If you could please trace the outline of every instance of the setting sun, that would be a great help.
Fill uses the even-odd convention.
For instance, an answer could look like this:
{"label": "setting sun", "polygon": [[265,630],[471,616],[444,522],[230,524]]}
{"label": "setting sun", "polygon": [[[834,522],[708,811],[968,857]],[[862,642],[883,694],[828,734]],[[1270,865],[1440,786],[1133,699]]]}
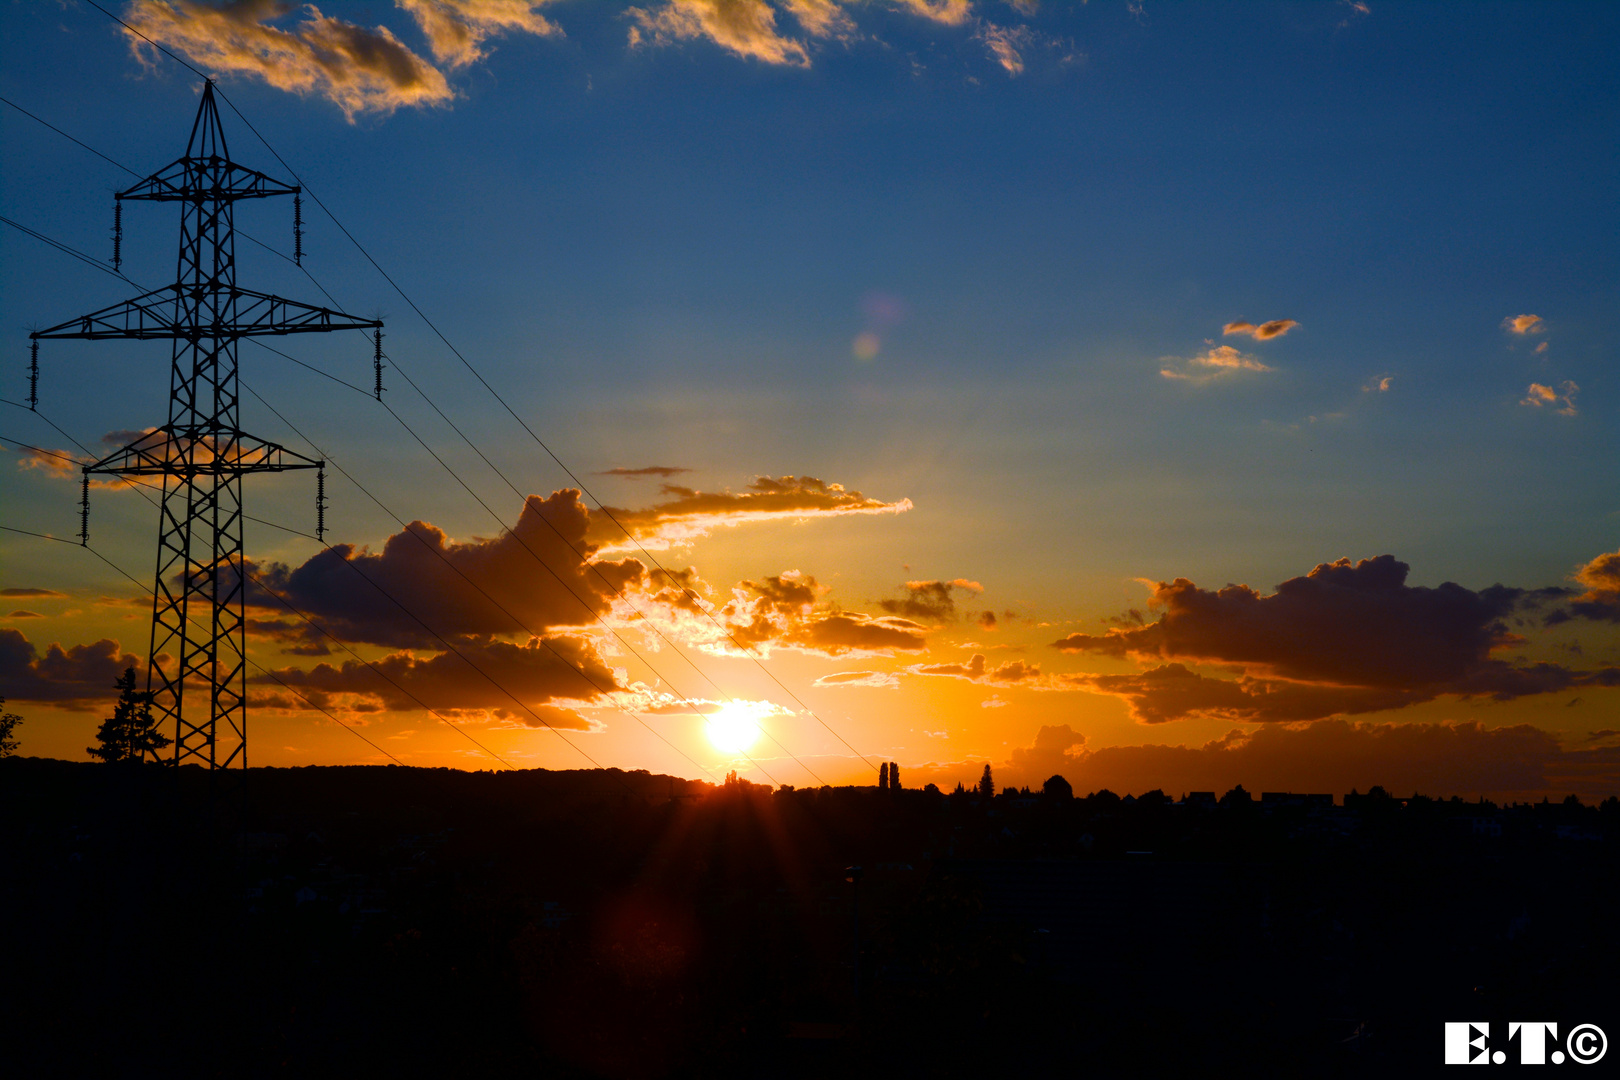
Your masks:
{"label": "setting sun", "polygon": [[733,753],[744,752],[752,746],[760,734],[759,718],[769,709],[769,705],[737,699],[724,704],[713,714],[707,718],[707,733],[712,744],[721,751]]}

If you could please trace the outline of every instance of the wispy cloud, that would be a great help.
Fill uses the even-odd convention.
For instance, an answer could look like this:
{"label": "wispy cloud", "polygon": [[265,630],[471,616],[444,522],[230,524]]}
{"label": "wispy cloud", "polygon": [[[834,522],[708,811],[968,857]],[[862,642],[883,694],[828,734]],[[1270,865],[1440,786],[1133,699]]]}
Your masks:
{"label": "wispy cloud", "polygon": [[1258,340],[1268,340],[1283,336],[1298,325],[1297,321],[1290,319],[1270,320],[1257,325],[1242,320],[1226,324],[1223,328],[1223,335],[1245,335]]}
{"label": "wispy cloud", "polygon": [[[666,46],[678,41],[706,39],[735,54],[771,64],[808,67],[811,61],[803,43],[778,33],[774,10],[763,0],[665,0],[664,4],[648,9],[631,6],[626,13],[632,21],[628,37],[632,48],[648,45]],[[832,17],[832,12],[821,12],[825,17]]]}
{"label": "wispy cloud", "polygon": [[1010,76],[1020,75],[1025,70],[1024,53],[1035,41],[1034,32],[1026,26],[1008,27],[985,23],[981,28],[978,35],[986,44],[996,60]]}
{"label": "wispy cloud", "polygon": [[1205,352],[1188,359],[1169,357],[1162,358],[1160,374],[1164,378],[1195,383],[1204,383],[1245,373],[1262,373],[1274,370],[1256,358],[1243,353],[1230,345],[1212,346]]}
{"label": "wispy cloud", "polygon": [[692,472],[692,469],[684,467],[654,466],[647,466],[635,468],[617,467],[600,471],[596,475],[628,477],[655,477],[665,479],[678,475]]}
{"label": "wispy cloud", "polygon": [[891,672],[865,671],[850,671],[830,674],[816,679],[812,685],[819,687],[860,687],[894,689],[899,688],[899,680],[897,675]]}
{"label": "wispy cloud", "polygon": [[1519,403],[1524,406],[1552,408],[1558,415],[1575,416],[1578,412],[1574,400],[1580,389],[1574,382],[1566,380],[1559,384],[1558,388],[1533,382],[1528,387],[1526,397]]}
{"label": "wispy cloud", "polygon": [[453,68],[463,67],[480,59],[485,55],[483,44],[489,38],[505,32],[519,32],[542,36],[560,35],[563,31],[537,11],[549,0],[534,3],[529,0],[394,0],[397,6],[407,11],[416,21],[428,39],[430,48],[437,59]]}
{"label": "wispy cloud", "polygon": [[896,7],[934,22],[950,26],[959,26],[969,21],[972,16],[972,0],[890,0]]}

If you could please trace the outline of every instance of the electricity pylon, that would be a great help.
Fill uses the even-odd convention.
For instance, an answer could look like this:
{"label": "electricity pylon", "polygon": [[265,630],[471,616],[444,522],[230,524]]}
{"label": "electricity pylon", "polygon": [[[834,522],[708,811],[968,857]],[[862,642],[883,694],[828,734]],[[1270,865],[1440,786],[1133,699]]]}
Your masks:
{"label": "electricity pylon", "polygon": [[[116,195],[116,199],[181,203],[182,215],[176,283],[30,335],[34,339],[173,339],[169,422],[83,469],[87,491],[90,475],[162,476],[162,498],[147,684],[160,725],[174,728],[174,764],[197,762],[211,768],[246,767],[245,601],[241,482],[249,474],[320,468],[325,464],[246,433],[239,426],[238,340],[243,337],[380,328],[382,323],[237,287],[234,255],[234,204],[240,200],[294,194],[301,190],[230,161],[211,82],[206,85],[184,157]],[[206,707],[197,698],[207,689]]]}

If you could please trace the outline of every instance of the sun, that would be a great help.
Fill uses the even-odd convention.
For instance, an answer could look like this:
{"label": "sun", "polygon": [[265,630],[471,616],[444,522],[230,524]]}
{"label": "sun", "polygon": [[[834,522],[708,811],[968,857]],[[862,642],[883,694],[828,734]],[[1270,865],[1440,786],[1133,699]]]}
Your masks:
{"label": "sun", "polygon": [[718,710],[706,718],[707,734],[712,744],[721,751],[731,753],[743,752],[753,745],[761,733],[759,719],[764,703],[734,699],[721,705]]}

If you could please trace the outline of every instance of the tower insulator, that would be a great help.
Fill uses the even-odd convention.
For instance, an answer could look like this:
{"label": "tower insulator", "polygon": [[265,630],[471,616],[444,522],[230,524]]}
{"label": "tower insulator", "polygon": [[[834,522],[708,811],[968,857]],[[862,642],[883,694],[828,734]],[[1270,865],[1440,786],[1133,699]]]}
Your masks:
{"label": "tower insulator", "polygon": [[113,237],[113,253],[112,264],[116,270],[121,270],[121,251],[122,233],[121,216],[122,204],[120,196],[115,196],[115,207]]}
{"label": "tower insulator", "polygon": [[30,342],[30,347],[31,356],[29,374],[30,389],[29,396],[29,406],[31,410],[37,411],[37,388],[39,371],[38,358],[38,342],[36,338]]}
{"label": "tower insulator", "polygon": [[81,518],[81,530],[80,534],[81,546],[88,546],[89,488],[89,475],[87,471],[82,474],[82,484],[80,514]]}
{"label": "tower insulator", "polygon": [[302,249],[302,227],[301,204],[301,194],[294,194],[294,261],[296,265],[301,267]]}
{"label": "tower insulator", "polygon": [[382,339],[383,335],[381,328],[376,328],[374,332],[375,351],[374,355],[375,375],[375,386],[374,391],[376,399],[380,402],[383,389],[382,379],[383,365]]}
{"label": "tower insulator", "polygon": [[317,498],[316,502],[317,518],[317,540],[324,543],[324,512],[327,506],[324,491],[324,462],[317,472]]}

